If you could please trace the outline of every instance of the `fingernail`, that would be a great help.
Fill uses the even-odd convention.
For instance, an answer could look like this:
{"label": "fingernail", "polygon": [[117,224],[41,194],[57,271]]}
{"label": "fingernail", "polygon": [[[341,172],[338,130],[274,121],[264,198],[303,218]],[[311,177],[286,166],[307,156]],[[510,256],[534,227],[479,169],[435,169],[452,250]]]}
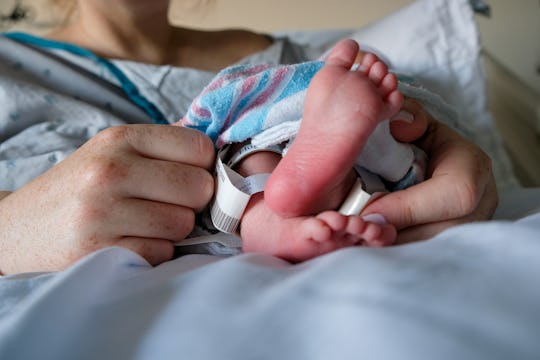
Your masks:
{"label": "fingernail", "polygon": [[400,110],[399,112],[390,119],[390,121],[403,121],[407,123],[412,123],[414,120],[414,115],[409,112],[404,110]]}
{"label": "fingernail", "polygon": [[381,214],[373,213],[374,214],[369,214],[362,217],[363,220],[369,222],[374,223],[380,225],[387,225],[388,223],[387,219],[382,215]]}

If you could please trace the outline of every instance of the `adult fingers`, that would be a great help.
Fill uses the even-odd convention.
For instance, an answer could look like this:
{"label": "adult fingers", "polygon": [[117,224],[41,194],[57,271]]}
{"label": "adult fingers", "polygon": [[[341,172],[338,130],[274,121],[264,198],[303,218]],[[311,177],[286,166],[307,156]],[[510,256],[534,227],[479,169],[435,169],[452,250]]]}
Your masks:
{"label": "adult fingers", "polygon": [[398,233],[396,244],[403,244],[431,238],[444,230],[450,227],[476,221],[482,221],[491,218],[498,201],[497,191],[494,183],[488,187],[486,192],[482,198],[477,209],[468,215],[460,218],[450,220],[431,223],[422,225],[414,226],[404,229]]}
{"label": "adult fingers", "polygon": [[[102,222],[103,225],[101,231],[120,234],[124,237],[156,238],[173,241],[179,241],[185,238],[193,229],[195,221],[195,214],[193,210],[185,207],[151,201],[136,199],[124,199],[114,205],[106,220]],[[106,229],[107,225],[112,229]]]}
{"label": "adult fingers", "polygon": [[423,136],[426,131],[431,120],[431,116],[420,103],[413,99],[406,97],[401,109],[390,121],[390,132],[397,141],[404,142],[413,142]]}
{"label": "adult fingers", "polygon": [[181,163],[171,162],[149,159],[142,159],[135,164],[127,169],[126,175],[126,181],[122,184],[125,197],[132,197],[179,205],[195,209],[197,211],[202,210],[210,200],[214,191],[214,180],[210,172],[202,168]]}
{"label": "adult fingers", "polygon": [[90,141],[95,145],[96,144],[101,148],[114,146],[123,148],[134,151],[143,156],[156,159],[172,161],[210,169],[213,164],[215,151],[211,140],[205,135],[199,131],[178,126],[170,126],[137,124],[139,125],[118,126],[109,128],[101,132]]}
{"label": "adult fingers", "polygon": [[95,197],[95,189],[113,189],[116,196],[133,197],[176,204],[200,210],[207,204],[214,190],[213,179],[207,169],[211,167],[214,157],[214,151],[212,143],[204,134],[190,129],[173,126],[151,125],[134,125],[111,128],[102,132],[84,146],[88,151],[79,153],[85,158],[76,162],[84,164],[78,182],[89,196]]}
{"label": "adult fingers", "polygon": [[465,217],[475,212],[484,196],[489,195],[489,206],[494,210],[496,203],[496,199],[491,192],[487,193],[487,187],[494,183],[490,159],[478,148],[444,125],[432,121],[424,139],[418,143],[429,155],[428,180],[404,190],[395,192],[387,195],[374,202],[367,207],[363,214],[380,213],[399,229],[425,224],[451,220]]}
{"label": "adult fingers", "polygon": [[137,154],[120,152],[113,154],[103,154],[99,156],[94,156],[84,164],[84,168],[77,180],[79,187],[84,190],[78,192],[78,196],[82,196],[87,202],[93,202],[97,197],[109,196],[129,198],[139,198],[184,206],[199,210],[205,207],[214,192],[214,181],[212,175],[206,169],[181,163],[151,159],[142,157]]}

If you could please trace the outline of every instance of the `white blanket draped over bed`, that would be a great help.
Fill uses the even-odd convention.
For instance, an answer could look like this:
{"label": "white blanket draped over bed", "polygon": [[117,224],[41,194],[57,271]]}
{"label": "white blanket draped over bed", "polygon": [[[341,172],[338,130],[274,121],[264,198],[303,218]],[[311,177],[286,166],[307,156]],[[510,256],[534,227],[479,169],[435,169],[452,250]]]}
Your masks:
{"label": "white blanket draped over bed", "polygon": [[[153,268],[137,255],[122,248],[109,248],[91,255],[63,272],[6,276],[0,279],[0,359],[346,359],[350,358],[403,359],[540,359],[540,286],[540,189],[512,189],[516,182],[486,107],[479,41],[471,8],[466,0],[422,0],[361,30],[286,33],[302,46],[279,40],[266,52],[251,57],[245,61],[281,60],[286,53],[290,61],[319,56],[336,40],[347,35],[380,53],[396,69],[414,76],[461,111],[461,125],[471,130],[473,140],[492,155],[502,200],[494,221],[476,223],[450,228],[427,242],[381,249],[349,248],[297,265],[269,256],[252,254],[223,258],[206,255],[187,255]],[[25,133],[16,129],[17,114],[9,114],[0,149],[0,173],[5,185],[15,188],[59,161],[102,127],[124,123],[126,117],[138,122],[146,121],[146,116],[117,90],[118,80],[97,68],[92,70],[86,59],[63,53],[65,59],[83,65],[101,80],[93,82],[109,92],[104,100],[101,93],[81,94],[90,97],[96,108],[84,107],[80,114],[95,114],[82,121],[70,120],[82,98],[63,96],[73,107],[58,109],[60,116],[37,122]],[[115,62],[119,69],[137,83],[142,94],[153,102],[171,122],[177,120],[212,74],[189,69],[160,68],[128,62]],[[185,83],[198,80],[198,85],[178,92],[178,81]],[[10,154],[19,154],[23,170],[15,174],[16,164]],[[101,111],[102,102],[113,99],[115,107]],[[48,98],[39,106],[54,106],[59,98]],[[13,67],[5,67],[0,78],[12,75]],[[37,141],[40,135],[51,143]],[[92,82],[92,75],[80,80]],[[214,235],[213,241],[227,235]]]}
{"label": "white blanket draped over bed", "polygon": [[540,271],[540,213],[515,222],[497,222],[473,224],[453,228],[427,242],[385,249],[353,248],[340,251],[297,265],[264,255],[240,255],[225,259],[204,255],[189,255],[153,268],[137,255],[121,248],[107,249],[92,255],[68,270],[57,274],[20,275],[0,281],[0,359],[349,359],[353,358],[396,359],[537,359],[540,352],[540,288],[537,284]]}

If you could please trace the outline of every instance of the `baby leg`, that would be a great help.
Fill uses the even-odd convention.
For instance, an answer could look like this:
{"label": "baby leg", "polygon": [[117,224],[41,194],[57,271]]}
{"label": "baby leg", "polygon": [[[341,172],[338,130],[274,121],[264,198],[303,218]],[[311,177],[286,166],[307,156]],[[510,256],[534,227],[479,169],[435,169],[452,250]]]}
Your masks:
{"label": "baby leg", "polygon": [[358,52],[358,45],[353,40],[346,40],[337,44],[328,57],[325,65],[315,76],[309,86],[305,102],[303,118],[298,135],[287,154],[279,164],[270,178],[265,189],[265,199],[269,207],[278,214],[284,216],[294,216],[315,214],[339,206],[348,190],[344,183],[349,181],[351,185],[350,170],[367,139],[379,122],[390,117],[398,111],[403,101],[403,96],[397,91],[397,79],[375,55],[368,54],[362,58],[358,71],[350,71]]}

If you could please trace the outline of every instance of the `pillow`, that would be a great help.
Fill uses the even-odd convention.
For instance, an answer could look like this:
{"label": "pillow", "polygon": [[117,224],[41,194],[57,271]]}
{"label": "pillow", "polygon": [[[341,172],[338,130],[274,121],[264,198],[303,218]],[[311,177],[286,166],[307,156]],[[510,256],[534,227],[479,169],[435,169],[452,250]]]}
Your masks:
{"label": "pillow", "polygon": [[307,45],[308,56],[315,58],[320,56],[338,40],[345,37],[353,38],[360,43],[362,47],[378,54],[395,71],[413,76],[428,89],[441,95],[459,114],[460,127],[469,129],[471,139],[492,157],[495,175],[500,190],[518,184],[491,115],[487,110],[486,105],[485,76],[481,56],[481,45],[473,11],[468,0],[419,0],[383,18],[360,29],[307,32],[298,31],[284,33],[294,41]]}

